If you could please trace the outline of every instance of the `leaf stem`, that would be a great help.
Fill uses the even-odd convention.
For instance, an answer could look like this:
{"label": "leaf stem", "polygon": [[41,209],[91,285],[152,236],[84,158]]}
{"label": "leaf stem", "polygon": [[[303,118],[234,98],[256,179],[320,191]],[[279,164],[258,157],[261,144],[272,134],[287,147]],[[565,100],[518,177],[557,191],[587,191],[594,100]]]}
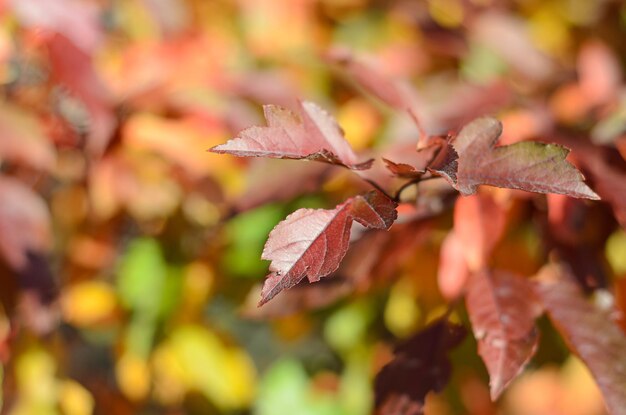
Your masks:
{"label": "leaf stem", "polygon": [[384,190],[379,184],[372,180],[367,178],[363,178],[362,176],[362,179],[371,185],[376,189],[382,193],[390,199],[395,201],[396,199]]}

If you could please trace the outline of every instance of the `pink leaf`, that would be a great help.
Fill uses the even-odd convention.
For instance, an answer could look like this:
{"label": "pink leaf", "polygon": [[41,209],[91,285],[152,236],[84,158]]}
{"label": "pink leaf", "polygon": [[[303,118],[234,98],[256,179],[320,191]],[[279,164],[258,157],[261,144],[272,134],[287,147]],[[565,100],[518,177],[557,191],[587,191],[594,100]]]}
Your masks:
{"label": "pink leaf", "polygon": [[325,111],[311,102],[301,102],[300,107],[300,114],[296,114],[287,109],[272,105],[264,105],[264,113],[268,126],[264,127],[255,126],[242,131],[238,137],[210,149],[211,152],[231,154],[242,157],[261,157],[316,160],[345,166],[351,169],[359,170],[368,169],[374,160],[358,163],[357,157],[345,139],[341,129],[333,118]]}
{"label": "pink leaf", "polygon": [[0,198],[2,202],[0,206],[0,253],[13,269],[22,269],[27,265],[29,252],[42,252],[49,247],[51,240],[50,218],[47,206],[42,198],[20,182],[12,178],[0,177]]}
{"label": "pink leaf", "polygon": [[263,251],[262,258],[272,261],[269,268],[271,272],[264,283],[260,305],[266,303],[282,290],[293,287],[306,277],[311,282],[315,282],[335,271],[348,250],[351,226],[354,219],[369,228],[388,229],[396,218],[396,203],[378,191],[374,191],[364,196],[355,196],[331,210],[321,209],[300,209],[290,215],[273,229]]}
{"label": "pink leaf", "polygon": [[466,299],[468,312],[475,337],[478,342],[478,350],[487,368],[490,378],[491,397],[494,401],[509,384],[523,369],[535,352],[538,344],[538,333],[534,324],[534,319],[540,312],[531,285],[524,278],[503,272],[484,272],[475,273],[470,281]]}
{"label": "pink leaf", "polygon": [[539,283],[536,290],[552,322],[564,338],[570,348],[586,364],[597,383],[602,393],[609,413],[615,415],[625,414],[626,402],[626,338],[623,332],[612,322],[607,313],[600,310],[587,301],[579,287],[574,283],[573,279],[563,267],[556,265],[547,265],[538,273]]}
{"label": "pink leaf", "polygon": [[498,187],[511,188],[540,193],[552,193],[563,194],[578,198],[599,199],[599,196],[584,183],[582,174],[565,159],[570,150],[559,145],[534,142],[521,142],[505,146],[494,147],[502,132],[502,125],[498,120],[487,117],[477,119],[466,125],[452,142],[452,146],[458,155],[458,159],[439,168],[431,170],[447,179],[451,185],[465,195],[475,194],[478,185],[488,185]]}
{"label": "pink leaf", "polygon": [[452,300],[460,296],[464,289],[469,276],[469,271],[464,252],[465,247],[452,230],[446,236],[441,247],[437,279],[440,291],[445,299]]}

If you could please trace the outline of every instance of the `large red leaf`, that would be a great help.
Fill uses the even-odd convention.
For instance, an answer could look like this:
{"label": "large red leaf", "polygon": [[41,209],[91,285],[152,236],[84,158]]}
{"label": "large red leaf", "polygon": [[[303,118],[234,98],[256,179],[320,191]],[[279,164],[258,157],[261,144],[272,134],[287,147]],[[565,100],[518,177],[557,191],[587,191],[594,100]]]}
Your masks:
{"label": "large red leaf", "polygon": [[395,358],[380,371],[375,380],[376,415],[419,415],[424,413],[424,401],[427,394],[432,391],[437,392],[441,391],[448,382],[452,371],[450,362],[448,358],[448,352],[460,344],[466,336],[465,327],[459,326],[442,319],[435,322],[425,329],[395,348]]}
{"label": "large red leaf", "polygon": [[538,344],[538,334],[533,321],[541,312],[530,283],[522,277],[499,271],[490,272],[484,271],[473,275],[469,282],[466,300],[467,308],[475,337],[478,343],[478,351],[486,365],[490,378],[491,397],[494,401],[509,384],[523,369],[535,352]]}
{"label": "large red leaf", "polygon": [[261,157],[316,160],[341,165],[357,170],[367,169],[372,165],[372,160],[360,163],[357,162],[357,157],[344,137],[341,129],[334,119],[325,111],[315,104],[307,101],[300,103],[299,114],[275,105],[264,105],[264,114],[268,125],[264,127],[254,126],[240,132],[239,136],[224,144],[213,147],[210,151],[218,153],[224,153],[242,157]]}
{"label": "large red leaf", "polygon": [[621,415],[626,413],[626,338],[623,332],[612,322],[607,313],[595,307],[586,300],[580,288],[573,282],[573,278],[563,267],[556,265],[547,265],[538,273],[539,281],[536,290],[552,322],[564,338],[571,350],[588,366],[602,393],[609,413],[615,415]]}
{"label": "large red leaf", "polygon": [[0,254],[9,265],[16,269],[22,269],[28,264],[28,253],[40,253],[49,247],[51,240],[50,219],[48,209],[43,199],[22,183],[12,178],[0,177],[0,218]]}
{"label": "large red leaf", "polygon": [[497,187],[511,188],[540,193],[556,193],[580,198],[596,199],[600,197],[584,183],[582,174],[566,160],[569,150],[559,145],[534,142],[521,142],[505,146],[494,147],[502,132],[502,124],[497,120],[486,116],[475,120],[465,126],[451,143],[458,156],[456,160],[432,171],[446,178],[452,186],[466,196],[475,193],[478,185],[489,185]]}
{"label": "large red leaf", "polygon": [[259,305],[263,305],[281,291],[293,287],[306,277],[311,282],[315,282],[336,270],[348,249],[351,228],[353,219],[370,228],[388,229],[396,218],[396,203],[378,191],[374,191],[362,196],[356,196],[330,210],[322,209],[300,209],[290,215],[273,229],[263,251],[262,258],[272,261],[269,268],[271,272],[265,281]]}

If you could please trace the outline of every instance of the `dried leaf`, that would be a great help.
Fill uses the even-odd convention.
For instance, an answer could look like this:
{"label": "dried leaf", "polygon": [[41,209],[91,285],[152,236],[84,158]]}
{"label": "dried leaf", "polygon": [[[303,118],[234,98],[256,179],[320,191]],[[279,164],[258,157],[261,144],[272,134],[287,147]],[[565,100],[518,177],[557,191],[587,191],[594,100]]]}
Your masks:
{"label": "dried leaf", "polygon": [[538,274],[539,281],[536,290],[552,322],[564,338],[570,348],[587,366],[602,392],[608,412],[613,415],[623,415],[626,407],[626,338],[624,334],[611,320],[605,312],[595,307],[585,299],[582,292],[564,267],[557,265],[547,265]]}
{"label": "dried leaf", "polygon": [[522,190],[540,193],[552,193],[563,194],[578,198],[599,199],[599,196],[583,183],[583,176],[565,159],[570,151],[560,145],[531,142],[522,142],[504,146],[494,147],[502,131],[502,124],[496,119],[485,117],[477,119],[466,125],[452,142],[452,146],[458,155],[456,165],[452,162],[431,171],[446,178],[454,188],[466,196],[475,193],[478,185],[488,185]]}
{"label": "dried leaf", "polygon": [[355,196],[331,210],[321,209],[300,209],[290,215],[273,229],[263,251],[262,258],[272,261],[269,268],[271,272],[265,281],[259,305],[263,305],[281,291],[293,287],[306,277],[311,282],[315,282],[336,270],[348,249],[351,228],[353,219],[370,228],[388,229],[396,218],[396,203],[378,191],[373,191],[364,196]]}
{"label": "dried leaf", "polygon": [[345,139],[341,129],[333,118],[325,111],[315,104],[307,101],[300,103],[300,113],[296,114],[288,109],[272,105],[264,105],[264,113],[268,126],[264,127],[255,126],[240,132],[239,137],[233,139],[224,144],[211,148],[211,152],[230,154],[242,157],[261,157],[316,160],[345,166],[351,169],[359,170],[368,169],[374,160],[358,163],[357,157]]}
{"label": "dried leaf", "polygon": [[468,312],[474,335],[478,343],[478,350],[489,372],[491,395],[492,400],[496,400],[502,392],[522,371],[536,351],[538,343],[538,332],[534,324],[534,319],[540,312],[531,284],[522,277],[499,271],[490,272],[484,271],[474,274],[470,280],[466,299]]}

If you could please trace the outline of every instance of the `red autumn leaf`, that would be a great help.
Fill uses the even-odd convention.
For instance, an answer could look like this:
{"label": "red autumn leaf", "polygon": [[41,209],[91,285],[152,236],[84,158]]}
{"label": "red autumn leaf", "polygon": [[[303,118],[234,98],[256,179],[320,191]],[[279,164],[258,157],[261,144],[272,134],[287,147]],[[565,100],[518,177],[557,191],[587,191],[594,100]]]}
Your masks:
{"label": "red autumn leaf", "polygon": [[532,286],[528,281],[521,277],[500,271],[489,272],[484,270],[473,275],[469,282],[466,300],[467,308],[474,335],[478,343],[478,351],[486,365],[490,378],[491,399],[495,401],[509,384],[523,369],[535,352],[538,344],[538,333],[533,321],[540,313],[540,308],[536,302]]}
{"label": "red autumn leaf", "polygon": [[582,174],[564,158],[570,153],[568,149],[559,145],[534,142],[521,142],[510,145],[494,147],[502,132],[502,124],[497,120],[486,116],[475,120],[465,126],[451,143],[458,156],[456,160],[438,168],[431,168],[432,172],[443,176],[456,189],[464,195],[475,194],[478,185],[486,185],[523,190],[540,193],[557,193],[579,198],[598,199],[600,197],[584,183]]}
{"label": "red autumn leaf", "polygon": [[613,415],[623,415],[626,407],[626,336],[611,320],[607,313],[597,308],[587,301],[579,287],[573,282],[573,278],[564,267],[556,265],[547,265],[538,274],[539,281],[536,290],[551,320],[570,348],[587,366],[602,392],[608,412]]}
{"label": "red autumn leaf", "polygon": [[374,160],[358,163],[357,157],[344,137],[341,129],[333,118],[325,111],[315,104],[306,101],[300,103],[299,115],[285,108],[272,105],[264,105],[264,113],[268,126],[264,127],[254,126],[241,132],[238,137],[210,149],[211,152],[230,154],[242,157],[261,157],[316,160],[344,166],[356,170],[368,169]]}
{"label": "red autumn leaf", "polygon": [[456,202],[454,213],[454,231],[464,249],[464,255],[470,270],[475,271],[485,266],[488,258],[504,231],[506,216],[504,208],[497,203],[492,196],[485,194],[476,194],[465,197],[459,197]]}
{"label": "red autumn leaf", "polygon": [[272,261],[269,268],[271,272],[265,281],[259,305],[263,305],[281,291],[293,287],[306,277],[311,282],[315,282],[335,271],[346,253],[348,248],[352,223],[354,219],[368,228],[388,229],[396,218],[396,203],[378,191],[373,191],[366,195],[353,197],[331,210],[321,209],[300,209],[290,215],[273,229],[263,251],[262,258]]}
{"label": "red autumn leaf", "polygon": [[43,199],[22,183],[12,178],[0,177],[0,218],[0,254],[9,265],[17,270],[26,266],[28,261],[28,253],[43,252],[49,245],[51,240],[50,219],[47,207]]}
{"label": "red autumn leaf", "polygon": [[95,69],[91,55],[80,49],[62,35],[53,35],[47,43],[52,71],[56,81],[64,86],[84,104],[89,114],[88,126],[89,130],[86,148],[91,154],[100,155],[106,149],[116,123],[112,110],[112,101],[108,91]]}
{"label": "red autumn leaf", "polygon": [[425,397],[430,392],[440,392],[448,382],[452,371],[451,364],[448,358],[449,351],[459,345],[466,336],[465,328],[442,319],[436,322],[395,348],[394,352],[395,356],[393,360],[383,368],[376,377],[375,386],[376,415],[418,415],[423,414]]}

